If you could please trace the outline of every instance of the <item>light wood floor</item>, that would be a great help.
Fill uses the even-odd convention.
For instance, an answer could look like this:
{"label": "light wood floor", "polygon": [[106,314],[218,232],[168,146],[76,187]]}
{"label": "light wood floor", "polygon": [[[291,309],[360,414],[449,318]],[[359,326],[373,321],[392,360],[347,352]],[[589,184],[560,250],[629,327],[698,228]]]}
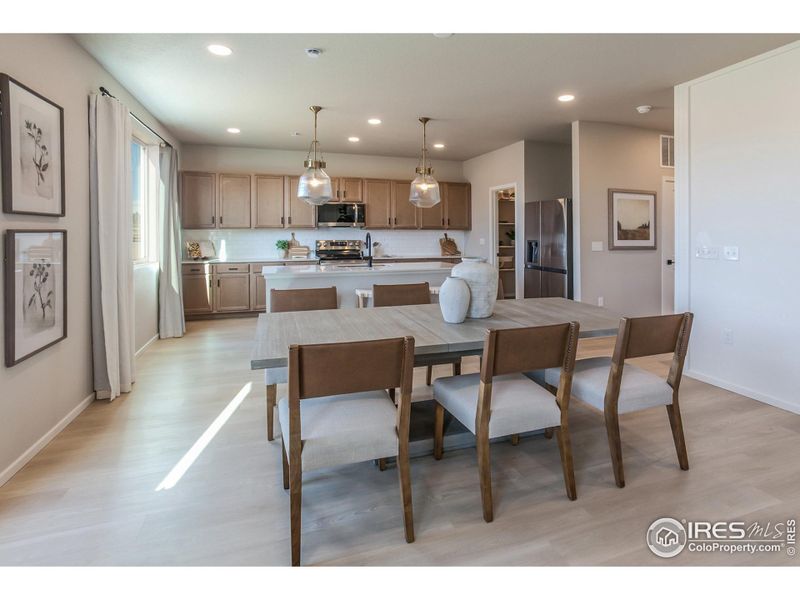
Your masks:
{"label": "light wood floor", "polygon": [[[303,481],[303,564],[380,565],[797,564],[784,555],[683,554],[671,560],[657,559],[645,546],[646,529],[655,518],[778,520],[800,516],[800,417],[694,380],[684,379],[682,401],[691,471],[679,471],[665,411],[659,408],[621,418],[627,488],[614,487],[602,416],[576,401],[570,416],[579,499],[566,500],[556,441],[533,436],[514,447],[505,442],[492,445],[496,521],[483,523],[474,448],[448,452],[440,463],[427,456],[412,461],[416,543],[404,543],[396,469],[381,472],[369,463],[310,474]],[[254,319],[190,322],[184,339],[157,342],[139,359],[136,391],[112,403],[95,402],[0,491],[0,565],[286,565],[289,561],[289,499],[281,484],[280,442],[266,443],[262,373],[248,370]],[[154,489],[248,381],[252,391],[176,485],[167,491]],[[582,345],[582,357],[609,349],[609,341],[595,340]],[[639,364],[665,374],[667,362],[652,359]],[[477,359],[470,359],[464,371],[477,370]]]}

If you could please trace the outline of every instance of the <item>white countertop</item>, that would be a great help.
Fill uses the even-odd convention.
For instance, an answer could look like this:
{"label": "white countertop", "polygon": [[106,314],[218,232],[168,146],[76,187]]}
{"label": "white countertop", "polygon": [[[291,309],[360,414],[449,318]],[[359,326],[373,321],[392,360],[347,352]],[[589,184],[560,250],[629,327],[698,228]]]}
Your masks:
{"label": "white countertop", "polygon": [[271,279],[286,278],[330,276],[375,276],[381,274],[419,273],[449,273],[453,267],[451,263],[433,262],[406,262],[375,265],[371,267],[327,265],[317,265],[266,266],[262,268],[262,275],[267,276]]}
{"label": "white countertop", "polygon": [[[312,256],[307,259],[294,259],[275,257],[270,257],[266,258],[262,257],[228,258],[224,259],[218,258],[196,259],[183,259],[182,264],[222,264],[245,263],[296,263],[302,265],[305,263],[315,263],[319,260]],[[387,254],[389,255],[373,256],[374,261],[391,260],[424,260],[447,259],[460,259],[461,255],[448,256],[444,257],[440,255],[401,255]]]}

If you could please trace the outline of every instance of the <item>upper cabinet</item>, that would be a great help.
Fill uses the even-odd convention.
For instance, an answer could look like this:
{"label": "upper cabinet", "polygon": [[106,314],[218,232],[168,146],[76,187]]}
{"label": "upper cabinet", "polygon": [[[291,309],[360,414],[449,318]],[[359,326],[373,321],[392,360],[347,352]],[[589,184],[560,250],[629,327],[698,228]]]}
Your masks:
{"label": "upper cabinet", "polygon": [[411,184],[410,181],[392,181],[392,187],[391,208],[392,228],[397,229],[418,229],[420,225],[420,210],[409,201]]}
{"label": "upper cabinet", "polygon": [[218,228],[250,228],[251,222],[251,179],[249,175],[239,175],[219,174],[219,193]]}
{"label": "upper cabinet", "polygon": [[443,202],[445,209],[445,225],[448,230],[467,230],[471,229],[471,188],[469,183],[445,183],[441,185]]}
{"label": "upper cabinet", "polygon": [[254,228],[283,228],[285,224],[284,210],[285,206],[285,185],[283,176],[263,175],[255,175],[253,179],[252,217],[252,224]]}
{"label": "upper cabinet", "polygon": [[359,178],[332,178],[331,185],[332,183],[333,198],[332,202],[359,203],[364,202],[364,180]]}
{"label": "upper cabinet", "polygon": [[387,229],[392,226],[391,201],[392,182],[387,180],[376,180],[368,179],[363,182],[364,190],[364,198],[366,213],[366,220],[365,224],[367,229]]}
{"label": "upper cabinet", "polygon": [[[436,205],[429,208],[419,208],[421,228],[424,229],[445,229],[445,201],[441,201]],[[440,193],[441,189],[442,184],[440,184]]]}
{"label": "upper cabinet", "polygon": [[215,173],[183,172],[181,179],[181,213],[182,227],[188,229],[207,229],[216,227],[216,202],[217,178]]}
{"label": "upper cabinet", "polygon": [[312,228],[316,227],[316,207],[298,198],[297,194],[299,178],[295,176],[286,178],[288,187],[287,195],[288,199],[286,213],[286,226],[290,228]]}

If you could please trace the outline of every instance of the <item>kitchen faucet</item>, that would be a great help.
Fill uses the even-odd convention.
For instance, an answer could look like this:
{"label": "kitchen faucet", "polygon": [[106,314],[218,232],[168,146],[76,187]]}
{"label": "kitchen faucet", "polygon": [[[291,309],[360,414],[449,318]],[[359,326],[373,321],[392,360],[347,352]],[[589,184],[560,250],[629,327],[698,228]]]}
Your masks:
{"label": "kitchen faucet", "polygon": [[372,244],[371,236],[370,232],[367,231],[365,244],[366,244],[368,251],[368,265],[371,269],[373,267]]}

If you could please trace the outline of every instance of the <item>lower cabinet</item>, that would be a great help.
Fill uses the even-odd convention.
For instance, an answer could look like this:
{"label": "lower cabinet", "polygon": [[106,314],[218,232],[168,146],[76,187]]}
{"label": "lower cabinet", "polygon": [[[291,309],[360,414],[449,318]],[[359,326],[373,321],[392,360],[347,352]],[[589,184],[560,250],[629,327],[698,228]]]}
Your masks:
{"label": "lower cabinet", "polygon": [[247,273],[228,273],[216,275],[216,283],[215,312],[238,312],[250,310],[250,275]]}
{"label": "lower cabinet", "polygon": [[265,312],[267,307],[266,296],[266,280],[261,274],[260,268],[257,275],[255,272],[250,275],[250,292],[251,296],[250,301],[250,307],[252,311]]}
{"label": "lower cabinet", "polygon": [[184,273],[183,278],[183,293],[184,311],[186,315],[206,314],[213,312],[213,298],[212,275],[209,273],[192,273],[188,274]]}

